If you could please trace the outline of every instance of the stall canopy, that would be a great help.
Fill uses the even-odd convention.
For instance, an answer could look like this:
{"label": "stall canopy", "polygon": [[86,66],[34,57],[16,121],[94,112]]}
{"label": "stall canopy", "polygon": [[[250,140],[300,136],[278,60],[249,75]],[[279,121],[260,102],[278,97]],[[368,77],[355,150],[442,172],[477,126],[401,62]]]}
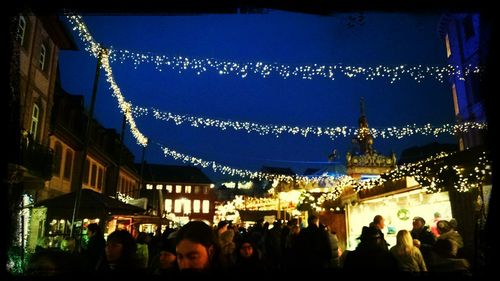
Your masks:
{"label": "stall canopy", "polygon": [[[103,194],[87,189],[83,189],[81,196],[80,205],[78,213],[78,218],[103,218],[112,215],[126,215],[141,214],[145,212],[145,210],[136,206],[128,204]],[[47,207],[48,217],[72,218],[73,208],[75,202],[76,192],[72,192],[57,197],[38,202],[33,207]]]}
{"label": "stall canopy", "polygon": [[256,221],[260,219],[264,219],[265,216],[276,216],[278,211],[274,210],[238,210],[240,217],[242,221]]}

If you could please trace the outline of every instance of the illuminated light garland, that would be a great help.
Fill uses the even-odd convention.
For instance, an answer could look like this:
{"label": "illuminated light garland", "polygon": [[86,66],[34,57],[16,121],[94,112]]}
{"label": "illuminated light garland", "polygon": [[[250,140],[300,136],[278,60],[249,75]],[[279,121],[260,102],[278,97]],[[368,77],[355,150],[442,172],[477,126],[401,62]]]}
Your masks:
{"label": "illuminated light garland", "polygon": [[415,163],[411,163],[399,166],[392,170],[381,175],[381,178],[368,181],[364,184],[360,180],[354,186],[354,190],[358,192],[364,189],[370,189],[381,184],[385,181],[400,179],[412,175],[427,193],[434,193],[442,191],[446,180],[452,180],[452,187],[459,192],[466,192],[484,182],[485,177],[491,175],[491,163],[488,159],[485,151],[479,158],[473,169],[466,175],[463,168],[455,165],[451,166],[445,164],[439,167],[437,171],[432,171],[431,166],[437,166],[437,163],[444,158],[456,153],[457,152],[449,153],[442,152]]}
{"label": "illuminated light garland", "polygon": [[[140,53],[127,50],[115,49],[110,54],[111,61],[123,63],[129,60],[136,68],[142,64],[154,64],[156,70],[161,71],[169,69],[180,73],[189,70],[198,75],[210,71],[223,75],[234,75],[245,79],[250,73],[266,78],[272,75],[287,79],[293,77],[309,80],[320,78],[335,80],[339,75],[348,78],[355,78],[359,77],[366,80],[373,80],[382,78],[389,79],[391,84],[405,77],[412,79],[418,83],[427,78],[432,78],[443,84],[445,77],[453,76],[464,81],[466,76],[483,72],[483,67],[470,65],[464,68],[460,66],[429,66],[417,65],[381,66],[383,65],[365,67],[359,66],[351,66],[342,64],[326,65],[319,64],[295,65],[260,62],[240,62],[219,60],[211,58],[205,58],[201,59],[178,56],[157,55],[150,52]],[[100,46],[94,39],[86,27],[81,16],[75,14],[67,13],[66,15],[74,30],[78,30],[78,35],[85,45],[85,49],[97,57]]]}
{"label": "illuminated light garland", "polygon": [[[474,166],[474,168],[469,168],[468,174],[465,169],[456,165],[450,166],[446,164],[440,167],[437,172],[433,172],[429,166],[422,165],[433,162],[434,166],[438,161],[455,153],[446,153],[442,152],[419,162],[399,166],[395,169],[381,175],[378,179],[360,180],[356,181],[352,179],[349,183],[353,186],[353,191],[358,192],[379,186],[385,182],[391,180],[395,180],[412,175],[426,193],[435,193],[444,191],[444,185],[447,180],[452,180],[451,185],[453,189],[459,192],[467,192],[483,184],[486,177],[492,175],[491,166],[491,162],[487,157],[485,152],[478,158],[478,162]],[[299,198],[299,205],[304,204],[309,204],[314,210],[322,209],[322,205],[327,201],[332,201],[338,198],[343,190],[343,187],[332,187],[334,189],[327,192],[320,192],[320,196],[315,200],[314,193],[309,191],[304,191]]]}
{"label": "illuminated light garland", "polygon": [[130,202],[133,200],[134,200],[134,198],[126,194],[119,192],[117,192],[117,199],[123,202],[128,204]]}
{"label": "illuminated light garland", "polygon": [[[100,53],[102,54],[101,63],[106,72],[107,79],[113,92],[113,96],[118,99],[119,107],[129,123],[131,131],[139,144],[147,146],[147,139],[137,128],[132,114],[131,103],[126,102],[119,88],[113,78],[111,68],[109,62],[110,56],[114,53],[110,53],[93,39],[80,16],[72,15],[67,15],[70,21],[79,32],[79,37],[83,40],[86,45],[86,50],[98,58]],[[205,167],[211,166],[214,171],[219,171],[224,174],[237,175],[244,177],[290,182],[298,180],[308,182],[313,181],[320,181],[323,177],[311,178],[300,176],[293,177],[281,175],[276,175],[265,173],[233,168],[221,165],[213,161],[207,161],[176,152],[160,145],[165,155],[187,162]],[[435,161],[443,157],[449,156],[445,152],[435,157],[431,157],[423,161],[399,167],[394,170],[384,174],[389,179],[393,179],[411,175],[415,176],[417,180],[425,180],[430,182],[428,190],[432,192],[440,189],[435,189],[437,183],[439,183],[439,179],[430,178],[422,174],[418,167],[422,168],[422,164],[429,161]],[[471,183],[471,178],[481,181],[487,175],[491,175],[491,166],[484,155],[479,161],[477,167],[466,178],[462,173],[462,169],[456,166],[452,167],[458,177],[458,181],[454,183],[454,188],[461,192],[469,191],[470,187],[475,187],[475,183]],[[369,189],[380,184],[387,180],[382,178],[363,181],[351,182],[356,193],[363,189]],[[486,124],[464,123],[460,125],[454,125],[454,132],[464,132],[472,128],[479,129],[486,128]],[[397,132],[398,128],[392,127],[382,131],[375,129],[369,129],[374,138],[380,134],[383,138],[387,135],[393,136],[393,132]],[[436,134],[449,131],[445,126],[451,127],[452,125],[447,124],[440,128],[433,128],[428,124],[423,129],[432,131]],[[336,198],[336,194],[341,191],[341,186],[321,200],[326,200],[326,198]],[[302,133],[299,127],[293,127],[291,132],[295,134],[300,133],[305,136],[310,132]],[[257,63],[258,66],[268,70],[270,68],[262,63]],[[426,76],[422,74],[415,79],[419,82]],[[413,129],[409,127],[404,127],[401,131],[408,132]],[[357,73],[365,73],[364,68],[357,68]],[[189,60],[185,59],[185,70],[190,65]],[[475,73],[480,73],[480,68],[476,68],[471,71]],[[441,82],[443,76],[441,71],[439,75]],[[219,71],[220,74],[229,74],[223,71]],[[349,74],[349,78],[357,75]],[[468,69],[463,73],[468,75]],[[148,112],[139,110],[134,112]],[[347,66],[343,69],[352,69]],[[399,68],[404,70],[404,65]],[[304,77],[302,78],[313,79],[310,77]],[[359,131],[353,130],[354,131],[357,135]],[[416,75],[411,72],[410,76]],[[445,171],[444,167],[440,172]],[[460,70],[456,73],[460,74]],[[432,69],[428,67],[427,70]],[[214,122],[207,122],[210,124]],[[397,134],[394,135],[399,138]]]}
{"label": "illuminated light garland", "polygon": [[73,26],[73,31],[78,31],[78,35],[80,39],[84,42],[85,48],[86,51],[90,52],[93,56],[97,58],[102,48],[100,44],[96,41],[95,41],[93,37],[90,33],[81,16],[79,15],[67,12],[66,16],[69,21]]}
{"label": "illuminated light garland", "polygon": [[398,127],[394,126],[385,128],[373,128],[368,129],[364,128],[344,126],[330,127],[312,126],[302,127],[287,125],[261,124],[250,122],[225,120],[177,114],[170,112],[161,111],[155,108],[150,109],[134,105],[131,109],[135,117],[140,117],[147,116],[151,113],[155,119],[167,122],[172,122],[176,125],[181,125],[186,123],[195,128],[204,128],[209,127],[218,128],[222,130],[232,129],[236,131],[246,131],[248,134],[254,132],[260,135],[273,135],[277,137],[283,134],[299,135],[306,137],[313,135],[318,137],[323,136],[327,136],[333,139],[337,138],[370,133],[375,138],[379,137],[384,138],[394,137],[399,139],[416,134],[437,136],[441,134],[447,134],[454,135],[467,132],[472,129],[483,130],[487,129],[487,124],[485,123],[467,121],[460,124],[446,124],[439,126],[434,126],[430,124],[426,124],[422,126],[417,126],[416,124],[400,126]]}
{"label": "illuminated light garland", "polygon": [[346,176],[340,179],[334,177],[326,176],[311,177],[298,175],[291,176],[287,175],[274,174],[257,171],[252,171],[244,169],[239,169],[219,164],[214,161],[209,161],[181,153],[166,147],[164,145],[157,143],[163,151],[165,157],[170,157],[176,160],[180,160],[185,163],[188,163],[205,168],[210,167],[214,172],[218,172],[227,175],[235,176],[236,175],[244,178],[248,178],[260,180],[264,180],[284,182],[291,182],[296,181],[308,183],[316,183],[322,180],[326,177],[330,177],[332,182],[333,181],[348,185],[344,183],[351,178]]}
{"label": "illuminated light garland", "polygon": [[225,175],[228,174],[232,176],[237,175],[246,178],[257,179],[261,180],[265,179],[270,180],[276,179],[280,181],[291,182],[297,178],[283,175],[276,175],[267,173],[251,171],[249,170],[232,168],[228,166],[221,165],[213,161],[208,161],[181,153],[158,144],[163,151],[165,157],[170,157],[175,159],[180,160],[185,163],[187,162],[192,164],[196,166],[201,166],[204,168],[211,167],[214,172],[219,172]]}
{"label": "illuminated light garland", "polygon": [[148,141],[146,137],[141,133],[137,127],[131,111],[131,104],[125,101],[120,89],[114,80],[111,67],[109,61],[110,50],[104,48],[98,43],[94,39],[88,30],[88,29],[84,23],[82,17],[76,14],[66,13],[67,18],[73,26],[73,30],[78,30],[78,34],[80,38],[85,44],[86,48],[84,48],[97,58],[101,56],[100,60],[103,68],[105,70],[107,81],[110,85],[110,89],[112,89],[113,96],[117,99],[121,111],[125,116],[127,121],[130,126],[130,129],[138,144],[139,144],[145,147]]}
{"label": "illuminated light garland", "polygon": [[137,143],[145,147],[147,146],[148,140],[138,129],[132,114],[131,108],[131,104],[125,101],[125,99],[121,93],[121,90],[113,79],[112,70],[109,64],[109,60],[107,52],[103,51],[101,60],[102,66],[105,71],[107,80],[110,85],[110,89],[112,89],[113,96],[117,99],[118,104],[121,111],[125,116],[128,123],[130,127],[130,130],[135,138]]}

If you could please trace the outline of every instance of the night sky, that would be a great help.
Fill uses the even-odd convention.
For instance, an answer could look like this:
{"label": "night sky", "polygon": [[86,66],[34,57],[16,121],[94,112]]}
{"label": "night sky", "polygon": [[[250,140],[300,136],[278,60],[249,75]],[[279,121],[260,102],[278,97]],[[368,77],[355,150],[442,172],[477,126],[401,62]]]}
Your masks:
{"label": "night sky", "polygon": [[[211,58],[225,61],[278,63],[291,65],[320,64],[342,64],[346,66],[390,66],[403,65],[446,66],[445,44],[436,31],[440,14],[368,13],[341,13],[325,16],[269,10],[262,14],[214,14],[174,16],[134,16],[82,15],[94,39],[108,47],[132,51],[202,59]],[[317,77],[307,81],[296,76],[285,79],[275,74],[265,78],[250,73],[245,79],[234,75],[221,75],[211,70],[198,75],[193,71],[156,71],[153,64],[142,64],[136,68],[130,63],[111,63],[115,79],[125,98],[137,106],[154,107],[167,112],[217,119],[294,126],[358,126],[360,96],[365,98],[366,114],[370,127],[380,128],[394,126],[454,123],[453,104],[450,83],[427,78],[418,83],[408,77],[391,84],[389,79],[381,78],[371,81],[340,76],[333,80]],[[284,134],[277,138],[272,135],[261,136],[256,133],[212,128],[195,128],[185,123],[180,125],[154,119],[151,115],[136,118],[138,128],[151,140],[146,152],[146,160],[151,163],[188,165],[163,155],[157,142],[176,151],[231,167],[256,171],[263,166],[288,167],[301,174],[306,168],[319,168],[327,165],[327,156],[336,148],[341,161],[345,161],[345,154],[351,147],[351,136],[338,138],[333,141],[327,136],[301,136]],[[72,35],[79,46],[80,51],[61,51],[59,61],[63,88],[70,93],[84,95],[87,107],[90,101],[97,60],[84,49],[82,42],[74,31]],[[102,70],[99,85],[94,116],[103,126],[113,128],[120,132],[122,117]],[[438,137],[416,135],[404,138],[375,139],[374,148],[380,153],[388,154],[393,151],[398,155],[406,148],[431,142],[454,143],[455,137],[445,134]],[[135,156],[136,162],[140,162],[142,149],[127,129],[125,143]],[[223,176],[205,167],[204,172],[214,181]]]}

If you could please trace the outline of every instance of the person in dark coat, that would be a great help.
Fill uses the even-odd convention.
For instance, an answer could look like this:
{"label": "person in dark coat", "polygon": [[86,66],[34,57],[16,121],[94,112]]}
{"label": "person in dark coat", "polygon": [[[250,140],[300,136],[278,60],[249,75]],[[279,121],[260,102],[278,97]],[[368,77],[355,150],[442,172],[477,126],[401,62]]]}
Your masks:
{"label": "person in dark coat", "polygon": [[259,275],[265,272],[266,266],[263,259],[262,252],[256,247],[254,242],[250,236],[246,235],[239,238],[236,244],[235,259],[234,257],[235,262],[231,269],[233,271],[239,274],[255,274]]}
{"label": "person in dark coat", "polygon": [[299,259],[304,262],[304,266],[309,269],[315,269],[324,270],[328,268],[332,257],[331,247],[329,238],[327,232],[320,228],[319,219],[318,217],[313,215],[308,218],[308,225],[306,229],[301,230],[297,238],[297,242],[296,246],[298,247],[297,252]]}
{"label": "person in dark coat", "polygon": [[[425,224],[425,220],[421,217],[415,217],[412,223],[413,227],[410,233],[414,241],[415,246],[419,247],[422,254],[426,263],[429,263],[430,253],[436,241],[436,239],[434,235]],[[415,239],[418,240],[419,241],[415,241]]]}
{"label": "person in dark coat", "polygon": [[87,235],[89,239],[86,250],[83,251],[83,255],[85,262],[86,267],[88,271],[95,271],[98,262],[105,257],[105,250],[106,242],[104,238],[103,234],[99,225],[95,223],[92,223],[87,226]]}
{"label": "person in dark coat", "polygon": [[177,262],[175,244],[175,237],[173,238],[164,239],[159,245],[159,250],[160,252],[159,257],[158,268],[155,269],[153,273],[155,275],[168,276],[172,276],[178,274],[179,270]]}
{"label": "person in dark coat", "polygon": [[224,270],[220,255],[220,246],[216,236],[212,228],[202,221],[190,221],[179,229],[179,230],[176,234],[176,248],[177,260],[180,272],[182,275],[191,274],[195,274],[195,276],[201,276]]}
{"label": "person in dark coat", "polygon": [[362,233],[359,238],[361,241],[358,245],[355,250],[347,253],[344,260],[343,267],[346,272],[353,273],[365,273],[370,271],[383,272],[394,272],[398,270],[398,266],[397,261],[390,252],[386,250],[387,246],[385,241],[376,228],[363,226]]}
{"label": "person in dark coat", "polygon": [[98,265],[97,271],[99,275],[112,276],[124,276],[137,275],[142,272],[139,266],[136,252],[137,250],[137,245],[135,240],[129,232],[125,230],[117,230],[108,235],[105,251],[105,259],[101,261]]}

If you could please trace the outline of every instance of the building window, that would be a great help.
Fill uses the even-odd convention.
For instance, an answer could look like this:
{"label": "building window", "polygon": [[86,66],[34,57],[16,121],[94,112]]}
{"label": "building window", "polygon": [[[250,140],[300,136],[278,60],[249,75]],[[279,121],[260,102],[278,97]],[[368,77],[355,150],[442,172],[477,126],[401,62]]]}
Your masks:
{"label": "building window", "polygon": [[459,109],[458,99],[457,95],[456,86],[454,83],[452,86],[452,94],[454,106],[455,115],[458,116],[460,112]]}
{"label": "building window", "polygon": [[36,141],[37,131],[38,131],[39,117],[40,113],[39,106],[35,103],[34,105],[33,103],[32,119],[30,129],[30,133],[34,141],[35,139]]}
{"label": "building window", "polygon": [[447,58],[449,58],[451,55],[451,48],[448,34],[446,34],[445,39],[446,50],[447,54]]}
{"label": "building window", "polygon": [[176,185],[176,191],[174,192],[179,193],[183,192],[182,191],[182,186],[180,185]]}
{"label": "building window", "polygon": [[172,193],[173,191],[173,186],[171,185],[166,185],[166,189],[168,193]]}
{"label": "building window", "polygon": [[210,205],[209,200],[203,200],[202,212],[205,213],[209,213],[209,209]]}
{"label": "building window", "polygon": [[172,199],[165,199],[165,211],[168,213],[172,212]]}
{"label": "building window", "polygon": [[174,212],[176,213],[180,213],[182,208],[182,201],[181,199],[177,199],[176,201],[175,199],[174,206]]}
{"label": "building window", "polygon": [[146,184],[146,189],[148,190],[152,190],[153,189],[153,185],[151,184]]}
{"label": "building window", "polygon": [[205,186],[203,188],[203,194],[207,194],[208,192],[208,188],[209,187]]}
{"label": "building window", "polygon": [[185,193],[191,193],[191,187],[192,186],[189,185],[185,186]]}
{"label": "building window", "polygon": [[97,166],[94,164],[93,163],[91,167],[90,186],[93,187],[96,185],[96,180]]}
{"label": "building window", "polygon": [[191,200],[187,199],[184,199],[183,202],[183,214],[186,214],[187,215],[191,213]]}
{"label": "building window", "polygon": [[194,192],[195,194],[199,194],[200,192],[200,186],[195,186],[194,188]]}
{"label": "building window", "polygon": [[26,19],[23,17],[25,16],[20,15],[19,18],[17,33],[17,37],[19,41],[21,46],[23,46],[26,32]]}
{"label": "building window", "polygon": [[99,167],[98,171],[99,171],[98,175],[97,188],[100,190],[102,190],[104,178],[104,169],[103,167]]}
{"label": "building window", "polygon": [[54,157],[53,168],[52,172],[54,176],[60,177],[61,164],[62,156],[62,146],[60,142],[58,141],[55,142],[54,151]]}
{"label": "building window", "polygon": [[46,57],[47,53],[47,49],[45,45],[45,44],[42,43],[41,46],[40,51],[39,66],[42,71],[46,70],[45,69]]}
{"label": "building window", "polygon": [[64,173],[63,175],[64,179],[70,180],[71,176],[72,165],[73,159],[73,154],[71,150],[67,149],[66,148],[66,153],[64,169]]}
{"label": "building window", "polygon": [[156,187],[157,190],[162,190],[163,189],[163,185],[161,184],[157,184]]}
{"label": "building window", "polygon": [[193,212],[196,213],[200,213],[200,206],[201,208],[200,200],[194,200],[193,203]]}

